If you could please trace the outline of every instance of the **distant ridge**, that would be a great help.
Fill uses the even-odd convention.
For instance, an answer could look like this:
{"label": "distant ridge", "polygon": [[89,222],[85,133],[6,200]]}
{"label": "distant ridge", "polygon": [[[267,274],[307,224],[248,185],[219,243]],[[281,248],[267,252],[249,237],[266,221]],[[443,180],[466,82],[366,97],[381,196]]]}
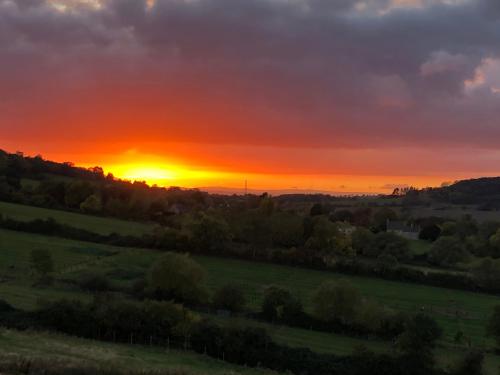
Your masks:
{"label": "distant ridge", "polygon": [[[297,189],[289,188],[291,189],[247,189],[246,192],[249,194],[254,194],[256,195],[266,193],[273,195],[287,195],[291,194],[308,195],[312,195],[316,194],[338,196],[349,196],[372,195],[376,195],[378,194],[363,192],[340,192],[323,190],[319,190]],[[213,187],[197,187],[197,189],[203,191],[207,192],[211,194],[230,195],[236,194],[237,195],[245,195],[245,188],[232,188],[215,186]]]}
{"label": "distant ridge", "polygon": [[430,189],[430,193],[433,198],[438,201],[459,204],[474,204],[479,205],[484,209],[500,209],[500,177],[483,177],[458,181],[448,186]]}

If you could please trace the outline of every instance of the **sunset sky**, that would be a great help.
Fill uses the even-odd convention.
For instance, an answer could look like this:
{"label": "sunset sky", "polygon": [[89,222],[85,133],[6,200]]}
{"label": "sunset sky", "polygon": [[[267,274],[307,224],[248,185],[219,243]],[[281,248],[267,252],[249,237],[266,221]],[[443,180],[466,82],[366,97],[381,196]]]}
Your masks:
{"label": "sunset sky", "polygon": [[260,190],[315,190],[337,192],[387,192],[399,185],[436,186],[443,182],[472,177],[500,175],[500,0],[49,0],[0,0],[0,148],[84,166],[100,165],[117,176],[166,185],[242,188],[247,179],[249,188]]}

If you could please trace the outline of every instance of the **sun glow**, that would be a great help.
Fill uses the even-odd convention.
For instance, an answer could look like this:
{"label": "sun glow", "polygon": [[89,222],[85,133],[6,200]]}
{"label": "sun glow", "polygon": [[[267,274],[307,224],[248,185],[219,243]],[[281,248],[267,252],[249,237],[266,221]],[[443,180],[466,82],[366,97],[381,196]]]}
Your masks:
{"label": "sun glow", "polygon": [[215,172],[199,170],[192,170],[181,166],[157,164],[144,164],[139,163],[135,164],[108,165],[105,169],[110,172],[116,177],[131,181],[144,181],[150,185],[167,186],[178,185],[187,183],[190,185],[194,182],[200,183],[201,181],[214,178],[219,174]]}

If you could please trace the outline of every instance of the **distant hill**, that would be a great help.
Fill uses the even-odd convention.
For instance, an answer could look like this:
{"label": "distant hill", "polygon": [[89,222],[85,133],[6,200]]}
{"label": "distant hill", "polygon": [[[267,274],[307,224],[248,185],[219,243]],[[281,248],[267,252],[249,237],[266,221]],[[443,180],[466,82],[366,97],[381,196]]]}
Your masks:
{"label": "distant hill", "polygon": [[500,209],[500,177],[486,177],[484,178],[471,179],[459,181],[449,186],[438,188],[429,189],[428,191],[431,198],[436,201],[458,204],[472,204],[480,206],[483,209]]}

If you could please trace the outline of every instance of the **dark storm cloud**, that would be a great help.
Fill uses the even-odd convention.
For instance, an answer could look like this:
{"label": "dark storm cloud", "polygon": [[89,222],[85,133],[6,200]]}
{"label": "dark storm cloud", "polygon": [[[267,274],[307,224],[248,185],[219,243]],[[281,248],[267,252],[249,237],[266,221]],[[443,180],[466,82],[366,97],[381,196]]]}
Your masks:
{"label": "dark storm cloud", "polygon": [[[493,147],[500,134],[500,92],[492,75],[500,58],[500,8],[495,0],[463,1],[414,0],[414,6],[399,6],[396,0],[349,1],[303,0],[158,0],[150,5],[141,0],[75,1],[64,9],[58,3],[39,0],[20,1],[0,0],[0,130],[6,134],[39,131],[43,123],[43,132],[78,127],[81,134],[110,130],[127,135],[145,131],[142,126],[122,125],[123,118],[141,118],[141,110],[149,115],[148,131],[152,137],[163,136],[197,141],[335,147],[376,147],[390,145],[471,145],[477,147]],[[111,107],[124,116],[103,114]]]}

